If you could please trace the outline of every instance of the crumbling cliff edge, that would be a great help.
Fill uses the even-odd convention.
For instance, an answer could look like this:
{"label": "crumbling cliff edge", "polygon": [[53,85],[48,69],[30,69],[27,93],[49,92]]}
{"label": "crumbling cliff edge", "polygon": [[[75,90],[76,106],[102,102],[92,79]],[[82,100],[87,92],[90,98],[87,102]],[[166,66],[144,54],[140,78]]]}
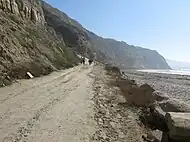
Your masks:
{"label": "crumbling cliff edge", "polygon": [[[149,128],[153,131],[158,129],[162,134],[162,138],[158,141],[165,142],[186,142],[190,141],[190,106],[184,102],[170,97],[165,93],[158,90],[156,90],[151,86],[147,84],[137,84],[135,80],[130,79],[124,72],[121,72],[119,68],[110,66],[111,65],[106,65],[106,67],[105,67],[108,72],[113,78],[114,79],[110,82],[114,85],[119,87],[122,92],[122,93],[126,100],[126,103],[132,105],[130,106],[140,107],[141,111],[140,115],[139,113],[139,118],[144,125],[148,128]],[[149,141],[147,140],[149,139],[144,136],[143,136],[145,140]]]}

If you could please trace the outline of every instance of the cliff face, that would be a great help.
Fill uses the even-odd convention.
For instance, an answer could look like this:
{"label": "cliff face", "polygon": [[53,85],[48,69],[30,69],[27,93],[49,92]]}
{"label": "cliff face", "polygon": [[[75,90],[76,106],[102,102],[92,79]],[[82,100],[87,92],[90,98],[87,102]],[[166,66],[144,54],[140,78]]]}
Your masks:
{"label": "cliff face", "polygon": [[4,11],[5,12],[7,12],[15,14],[22,17],[23,18],[35,21],[35,22],[43,24],[45,23],[45,20],[42,8],[41,7],[41,1],[37,0],[31,0],[33,1],[29,0],[0,0],[0,9]]}
{"label": "cliff face", "polygon": [[26,72],[30,71],[34,76],[38,76],[49,73],[54,70],[67,68],[76,65],[78,61],[76,54],[82,54],[93,59],[95,57],[98,61],[106,63],[111,63],[123,68],[143,68],[166,69],[170,68],[163,57],[158,52],[139,47],[128,45],[128,44],[111,39],[107,39],[100,37],[84,28],[81,24],[71,18],[64,13],[52,7],[48,4],[40,0],[0,0],[0,86],[4,83],[4,74],[8,75],[12,78],[25,78]]}
{"label": "cliff face", "polygon": [[107,60],[108,63],[114,64],[118,66],[123,69],[128,69],[126,68],[133,69],[170,69],[170,68],[163,56],[160,55],[157,51],[144,48],[136,46],[130,45],[124,42],[120,42],[113,39],[106,39],[98,36],[91,32],[88,32],[89,38],[90,36],[91,42],[92,44],[96,45],[97,50],[100,50],[103,54],[104,52],[105,56],[110,60]]}
{"label": "cliff face", "polygon": [[8,76],[12,79],[17,78],[23,78],[27,77],[26,72],[30,72],[36,77],[41,75],[45,75],[55,70],[59,69],[63,69],[77,65],[78,59],[76,55],[71,49],[66,46],[64,41],[61,36],[57,35],[53,28],[46,26],[43,11],[40,4],[35,0],[16,0],[18,1],[10,0],[0,0],[0,54],[0,86],[7,83],[6,76]]}
{"label": "cliff face", "polygon": [[89,38],[87,30],[79,23],[73,19],[72,19],[66,14],[54,8],[50,5],[45,2],[42,2],[42,6],[46,21],[48,26],[53,27],[58,34],[62,36],[67,46],[71,47],[72,49],[78,53],[88,57],[93,57],[94,55],[94,53],[96,53],[97,59],[100,61],[104,62],[106,58],[104,54],[100,51],[96,50],[92,44],[90,42],[90,38]]}
{"label": "cliff face", "polygon": [[55,29],[57,33],[61,34],[63,38],[69,46],[70,45],[78,52],[82,53],[86,52],[85,49],[87,48],[92,56],[96,53],[96,56],[99,61],[110,63],[114,64],[122,68],[136,68],[141,69],[145,68],[152,69],[170,69],[169,65],[166,62],[163,56],[162,56],[156,51],[130,45],[124,42],[120,42],[113,39],[107,39],[100,37],[84,28],[76,21],[70,18],[64,13],[44,2],[43,2],[42,6],[47,24]]}

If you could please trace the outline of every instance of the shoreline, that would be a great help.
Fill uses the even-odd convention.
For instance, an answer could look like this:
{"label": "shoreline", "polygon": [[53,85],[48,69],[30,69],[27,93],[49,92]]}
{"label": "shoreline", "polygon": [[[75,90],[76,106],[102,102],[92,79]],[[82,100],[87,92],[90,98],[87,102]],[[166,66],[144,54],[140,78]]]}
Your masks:
{"label": "shoreline", "polygon": [[190,86],[189,88],[190,82],[190,77],[189,75],[185,75],[167,74],[161,73],[143,72],[139,71],[125,70],[125,73],[129,78],[130,79],[136,80],[137,84],[139,84],[141,85],[146,83],[153,87],[153,88],[162,92],[166,92],[169,97],[178,99],[184,101],[188,104],[190,104]]}
{"label": "shoreline", "polygon": [[190,70],[188,69],[173,69],[169,70],[165,69],[167,70],[163,69],[141,69],[143,70],[137,69],[139,70],[135,70],[139,72],[156,73],[154,74],[158,73],[161,74],[174,75],[189,76],[190,76]]}

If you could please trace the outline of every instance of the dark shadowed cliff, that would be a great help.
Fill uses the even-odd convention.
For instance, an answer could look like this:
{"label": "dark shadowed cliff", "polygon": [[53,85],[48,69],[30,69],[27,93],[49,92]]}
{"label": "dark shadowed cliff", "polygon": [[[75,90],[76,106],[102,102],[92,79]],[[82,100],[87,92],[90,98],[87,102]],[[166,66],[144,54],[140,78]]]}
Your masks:
{"label": "dark shadowed cliff", "polygon": [[54,8],[48,4],[44,2],[43,3],[43,9],[47,23],[47,24],[55,29],[57,33],[62,34],[63,38],[67,45],[71,46],[73,49],[81,53],[83,53],[87,50],[89,54],[93,55],[93,53],[97,53],[98,59],[105,62],[114,64],[120,67],[125,68],[139,68],[160,69],[168,69],[170,68],[163,57],[156,51],[143,48],[131,45],[128,45],[128,44],[124,42],[120,42],[113,39],[108,39],[100,37],[84,28],[83,27],[83,26],[73,19],[71,18],[67,15],[59,10]]}

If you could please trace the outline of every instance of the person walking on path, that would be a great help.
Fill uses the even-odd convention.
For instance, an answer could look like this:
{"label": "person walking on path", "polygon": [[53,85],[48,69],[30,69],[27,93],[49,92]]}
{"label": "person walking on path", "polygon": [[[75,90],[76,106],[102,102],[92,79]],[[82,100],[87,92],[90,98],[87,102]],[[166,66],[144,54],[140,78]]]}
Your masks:
{"label": "person walking on path", "polygon": [[83,58],[81,56],[80,61],[80,63],[83,64]]}
{"label": "person walking on path", "polygon": [[83,56],[82,61],[83,66],[85,63],[85,58]]}
{"label": "person walking on path", "polygon": [[89,64],[90,65],[91,65],[93,61],[94,60],[90,59],[88,60]]}

